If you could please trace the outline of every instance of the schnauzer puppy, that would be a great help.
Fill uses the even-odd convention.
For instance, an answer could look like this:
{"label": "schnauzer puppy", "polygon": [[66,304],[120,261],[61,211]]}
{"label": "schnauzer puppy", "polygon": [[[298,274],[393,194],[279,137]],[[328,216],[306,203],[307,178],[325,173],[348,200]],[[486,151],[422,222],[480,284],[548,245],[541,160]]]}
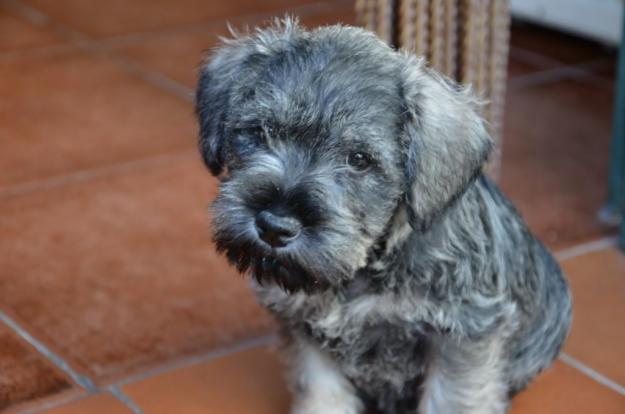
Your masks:
{"label": "schnauzer puppy", "polygon": [[250,273],[260,301],[275,315],[285,336],[292,369],[291,382],[295,395],[293,414],[355,414],[364,412],[440,414],[505,413],[512,396],[554,360],[570,327],[571,301],[567,284],[554,258],[530,232],[511,203],[481,171],[493,146],[477,102],[468,90],[433,72],[421,59],[392,49],[372,34],[356,27],[334,26],[307,31],[290,19],[267,28],[225,41],[202,66],[197,93],[201,153],[211,173],[220,178],[220,191],[213,205],[215,245],[241,273]]}

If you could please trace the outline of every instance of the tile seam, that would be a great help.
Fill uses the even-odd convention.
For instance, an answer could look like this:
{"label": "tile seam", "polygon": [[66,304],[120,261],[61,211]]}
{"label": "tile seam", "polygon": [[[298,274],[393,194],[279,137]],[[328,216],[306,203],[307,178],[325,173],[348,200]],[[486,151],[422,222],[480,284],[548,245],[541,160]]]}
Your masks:
{"label": "tile seam", "polygon": [[[72,47],[84,46],[78,50],[92,54],[95,50],[86,50],[83,43],[88,42],[99,54],[103,50],[107,50],[129,44],[138,44],[151,37],[155,36],[198,31],[218,25],[226,19],[236,24],[244,23],[248,20],[262,20],[275,16],[275,12],[292,13],[302,13],[307,16],[314,16],[325,12],[328,7],[337,4],[345,5],[349,3],[344,1],[333,2],[323,1],[293,7],[286,9],[277,9],[272,12],[256,13],[237,15],[230,18],[213,18],[193,23],[182,24],[164,28],[111,36],[99,39],[92,38],[58,23],[53,23],[51,18],[15,0],[0,0],[0,6],[4,5],[18,14],[26,14],[26,18],[36,25],[49,22],[55,26],[49,28],[58,35],[66,39],[69,43],[63,43],[0,51],[0,60],[2,60],[41,55],[53,55],[67,52]],[[31,18],[31,11],[35,12],[37,17]],[[77,35],[81,40],[72,37]],[[78,41],[78,45],[71,41]]]}
{"label": "tile seam", "polygon": [[49,29],[64,38],[78,46],[86,46],[92,41],[90,37],[61,23],[57,22],[44,13],[26,4],[19,0],[0,0],[0,5],[3,5],[7,9],[25,18],[35,25],[49,24],[50,25]]}
{"label": "tile seam", "polygon": [[546,56],[540,53],[529,50],[522,47],[514,46],[510,45],[510,58],[516,59],[528,64],[545,69],[546,69],[552,66],[560,66],[565,65],[565,63],[552,57]]}
{"label": "tile seam", "polygon": [[186,102],[194,103],[195,97],[195,91],[183,84],[155,70],[148,69],[143,65],[122,56],[110,50],[106,51],[98,49],[91,52],[104,54],[116,65],[121,69],[135,77],[144,81],[163,91],[167,92],[177,97]]}
{"label": "tile seam", "polygon": [[99,41],[90,36],[74,29],[62,23],[58,22],[36,9],[25,4],[19,0],[0,0],[0,4],[28,18],[32,15],[37,15],[36,20],[50,24],[50,29],[67,39],[84,52],[109,58],[117,67],[134,77],[143,81],[159,89],[170,93],[177,97],[182,99],[187,102],[191,100],[187,97],[189,88],[160,74],[159,72],[147,69],[140,65],[136,65],[111,51],[101,47]]}
{"label": "tile seam", "polygon": [[566,248],[555,251],[554,255],[557,261],[561,263],[574,258],[587,254],[615,247],[618,245],[618,236],[611,236],[579,244]]}
{"label": "tile seam", "polygon": [[[194,102],[194,90],[156,71],[148,69],[144,66],[101,47],[102,42],[91,39],[84,35],[80,34],[82,39],[87,39],[82,46],[83,51],[88,53],[105,55],[122,70],[150,84],[187,102]],[[75,173],[54,177],[50,179],[38,180],[0,189],[0,199],[31,192],[44,188],[61,186],[65,184],[65,178],[82,177],[79,181],[86,181],[92,178],[86,178],[91,170],[80,170]],[[51,21],[49,17],[16,0],[0,0],[0,4],[11,3],[24,8],[27,12],[31,9],[38,14],[39,18]],[[322,9],[332,4],[328,2],[318,2],[294,8],[290,11],[317,9]],[[270,17],[271,13],[257,13],[255,14],[237,16],[232,20],[241,20],[255,18]],[[111,174],[118,167],[122,167],[127,163],[109,165]],[[69,33],[74,31],[59,24],[55,24]],[[140,159],[130,161],[129,163],[144,161]],[[212,24],[216,24],[218,20],[213,20]],[[42,187],[38,183],[45,182]],[[309,14],[315,14],[312,10]]]}
{"label": "tile seam", "polygon": [[[31,407],[24,410],[20,410],[13,412],[11,411],[7,414],[35,414],[44,412],[50,410],[69,405],[93,396],[100,394],[97,392],[88,392],[86,393],[62,399],[50,401],[42,401],[36,404],[36,406]],[[36,402],[36,399],[28,402]]]}
{"label": "tile seam", "polygon": [[108,386],[107,390],[119,400],[126,405],[127,408],[134,414],[144,414],[143,410],[125,393],[121,389],[115,385]]}
{"label": "tile seam", "polygon": [[96,40],[102,47],[119,47],[128,44],[136,44],[155,36],[199,31],[222,24],[225,21],[236,24],[244,23],[248,20],[262,21],[268,18],[275,17],[279,11],[281,14],[300,13],[304,16],[315,16],[328,11],[330,7],[337,5],[347,6],[352,2],[344,1],[321,1],[317,2],[294,6],[289,7],[285,9],[277,9],[272,11],[244,14],[221,18],[210,18],[199,22],[185,23],[168,27],[125,34],[111,36]]}
{"label": "tile seam", "polygon": [[128,408],[134,414],[145,414],[138,405],[116,385],[112,385],[105,387],[98,387],[95,383],[89,376],[80,374],[75,371],[68,362],[53,351],[30,333],[15,320],[5,313],[4,311],[0,310],[0,321],[4,323],[9,329],[34,348],[38,354],[51,363],[71,378],[74,383],[88,392],[85,394],[73,396],[46,404],[44,403],[35,408],[29,408],[19,412],[26,414],[35,413],[54,408],[65,406],[96,395],[108,392]]}
{"label": "tile seam", "polygon": [[586,62],[578,65],[567,65],[554,68],[544,69],[527,74],[514,77],[508,80],[508,85],[511,90],[518,90],[526,88],[546,85],[568,80],[587,80],[602,86],[608,87],[612,87],[612,82],[606,79],[600,77],[585,69]]}
{"label": "tile seam", "polygon": [[186,149],[154,156],[132,160],[125,162],[108,165],[91,169],[86,169],[80,170],[66,174],[62,174],[48,178],[30,181],[2,188],[0,188],[0,200],[20,196],[38,191],[59,188],[67,185],[83,183],[96,179],[106,177],[115,176],[119,174],[144,170],[165,163],[177,160],[191,157],[197,155],[196,150]]}
{"label": "tile seam", "polygon": [[[195,90],[181,83],[162,73],[136,61],[131,58],[125,57],[113,48],[107,47],[105,42],[91,39],[90,50],[93,53],[105,53],[112,61],[132,75],[154,86],[172,94],[188,102],[194,102],[195,94]],[[332,4],[324,1],[295,7],[285,10],[281,9],[270,12],[236,16],[228,20],[241,23],[247,20],[258,20],[267,19],[274,16],[276,12],[289,13],[293,13],[298,12],[309,16],[319,14],[325,8]],[[220,19],[212,19],[201,24],[208,26],[218,24]]]}
{"label": "tile seam", "polygon": [[568,354],[564,352],[560,354],[559,358],[562,362],[582,373],[596,382],[616,392],[622,396],[625,396],[625,387],[614,381]]}
{"label": "tile seam", "polygon": [[234,344],[215,348],[201,354],[181,359],[177,361],[167,363],[145,371],[114,381],[113,386],[121,387],[180,369],[189,367],[200,364],[230,355],[263,346],[269,345],[277,341],[277,334],[269,334],[240,341]]}
{"label": "tile seam", "polygon": [[58,368],[66,374],[79,386],[89,391],[93,392],[98,390],[94,382],[89,376],[80,374],[73,369],[70,364],[31,334],[16,321],[5,313],[4,311],[0,310],[0,320],[4,323],[16,334],[35,349],[46,359],[54,364]]}
{"label": "tile seam", "polygon": [[[104,388],[99,388],[89,376],[77,373],[66,360],[61,357],[40,341],[31,334],[16,321],[5,313],[4,311],[0,310],[0,321],[6,325],[23,340],[29,344],[45,359],[69,376],[76,385],[86,390],[88,394],[73,398],[49,404],[54,407],[62,407],[91,396],[105,392],[109,392],[119,401],[134,414],[144,414],[142,410],[126,395],[115,385]],[[27,409],[24,414],[36,413],[53,407],[42,407]]]}

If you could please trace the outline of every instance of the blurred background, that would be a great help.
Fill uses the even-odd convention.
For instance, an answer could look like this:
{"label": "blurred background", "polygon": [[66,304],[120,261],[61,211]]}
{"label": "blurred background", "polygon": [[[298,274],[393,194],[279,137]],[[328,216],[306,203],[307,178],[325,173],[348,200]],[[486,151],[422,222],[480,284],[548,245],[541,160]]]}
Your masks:
{"label": "blurred background", "polygon": [[500,149],[489,170],[522,213],[532,230],[552,249],[568,275],[575,297],[575,323],[561,359],[513,402],[512,413],[625,413],[625,257],[617,245],[625,184],[625,81],[618,82],[618,53],[622,31],[623,2],[619,0],[293,0],[0,0],[0,413],[286,413],[289,399],[274,350],[275,324],[256,303],[246,284],[212,249],[207,208],[216,191],[216,183],[203,166],[197,153],[193,97],[197,71],[203,51],[217,44],[219,35],[227,35],[227,22],[238,28],[262,24],[273,16],[296,15],[306,27],[338,23],[365,25],[393,44],[425,54],[434,66],[460,81],[472,83],[493,104],[486,110]]}

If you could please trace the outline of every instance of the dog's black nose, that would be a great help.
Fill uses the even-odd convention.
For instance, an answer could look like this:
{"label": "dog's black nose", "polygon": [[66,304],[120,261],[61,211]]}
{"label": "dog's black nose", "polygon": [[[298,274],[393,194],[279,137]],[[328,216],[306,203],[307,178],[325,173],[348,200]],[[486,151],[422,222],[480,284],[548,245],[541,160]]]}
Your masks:
{"label": "dog's black nose", "polygon": [[287,216],[280,216],[265,210],[260,212],[257,216],[255,222],[259,237],[273,247],[283,247],[298,236],[301,230],[302,225],[297,219]]}

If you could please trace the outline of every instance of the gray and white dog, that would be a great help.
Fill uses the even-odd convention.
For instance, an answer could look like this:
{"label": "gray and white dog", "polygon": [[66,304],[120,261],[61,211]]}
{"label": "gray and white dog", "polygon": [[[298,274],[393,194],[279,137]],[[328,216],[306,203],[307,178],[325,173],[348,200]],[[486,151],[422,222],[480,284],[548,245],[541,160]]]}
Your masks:
{"label": "gray and white dog", "polygon": [[290,19],[247,35],[235,35],[212,54],[202,68],[197,93],[201,153],[212,174],[220,177],[220,191],[213,205],[215,244],[242,273],[251,273],[259,300],[277,317],[286,338],[292,370],[291,381],[295,394],[293,414],[354,414],[363,412],[440,414],[505,413],[511,397],[554,360],[569,329],[572,303],[566,282],[554,258],[530,232],[511,203],[481,171],[492,147],[477,101],[465,90],[427,68],[422,59],[392,49],[372,34],[356,27],[334,26],[307,31]]}

